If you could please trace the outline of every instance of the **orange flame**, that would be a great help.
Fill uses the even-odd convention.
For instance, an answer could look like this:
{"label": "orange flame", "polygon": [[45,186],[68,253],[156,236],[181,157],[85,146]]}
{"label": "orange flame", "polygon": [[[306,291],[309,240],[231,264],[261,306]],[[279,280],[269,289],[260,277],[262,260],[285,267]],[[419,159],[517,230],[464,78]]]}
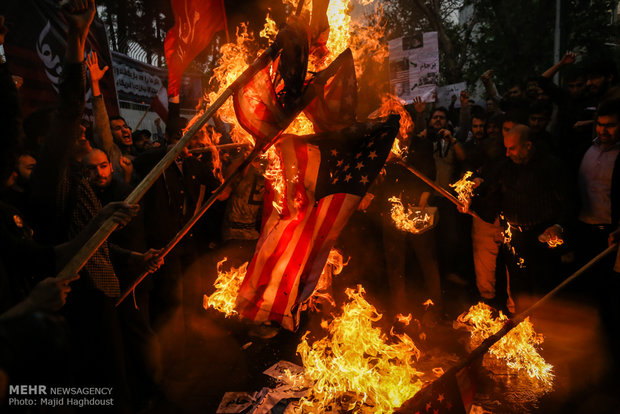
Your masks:
{"label": "orange flame", "polygon": [[428,310],[430,306],[434,306],[434,302],[430,299],[427,299],[423,304],[423,305],[425,308],[425,310]]}
{"label": "orange flame", "polygon": [[394,196],[387,199],[392,203],[391,214],[392,219],[398,229],[404,231],[414,234],[420,233],[425,230],[433,224],[432,216],[423,210],[417,209],[409,205],[406,212],[400,198]]}
{"label": "orange flame", "polygon": [[390,413],[421,389],[420,373],[412,365],[419,358],[420,353],[409,336],[393,334],[395,340],[389,343],[385,334],[378,328],[372,326],[372,322],[377,322],[382,317],[373,306],[364,299],[364,288],[358,285],[357,289],[347,289],[345,293],[350,301],[342,306],[342,314],[328,323],[324,321],[322,326],[329,331],[329,335],[309,345],[308,341],[309,331],[304,336],[296,351],[302,359],[307,381],[313,384],[308,395],[300,400],[300,408],[308,407],[312,412],[326,412],[337,401],[341,410],[356,412],[363,408],[371,407],[373,413]]}
{"label": "orange flame", "polygon": [[399,314],[396,315],[396,318],[398,322],[402,323],[407,326],[409,325],[412,319],[412,315],[411,313],[406,316],[403,315],[399,313]]}
{"label": "orange flame", "polygon": [[450,184],[450,187],[454,188],[457,194],[459,202],[466,208],[468,208],[471,202],[471,198],[473,197],[473,191],[475,187],[475,183],[469,180],[473,173],[471,171],[467,171],[460,180],[453,184]]}
{"label": "orange flame", "polygon": [[[505,361],[508,367],[516,370],[525,372],[531,378],[538,379],[547,385],[551,385],[554,377],[552,371],[553,367],[540,356],[536,349],[544,340],[542,334],[538,334],[534,331],[533,326],[528,317],[490,348],[489,353],[496,358]],[[458,324],[465,327],[470,333],[470,342],[472,347],[477,347],[488,337],[500,330],[508,319],[500,310],[498,318],[492,317],[492,308],[482,302],[470,308],[468,312],[461,315],[457,318]]]}
{"label": "orange flame", "polygon": [[226,318],[236,314],[235,305],[237,296],[239,289],[247,271],[248,262],[244,263],[241,267],[237,268],[231,267],[230,271],[222,271],[221,266],[228,259],[224,257],[217,265],[218,276],[214,284],[215,291],[211,296],[203,295],[203,307],[207,309],[211,307],[225,314]]}

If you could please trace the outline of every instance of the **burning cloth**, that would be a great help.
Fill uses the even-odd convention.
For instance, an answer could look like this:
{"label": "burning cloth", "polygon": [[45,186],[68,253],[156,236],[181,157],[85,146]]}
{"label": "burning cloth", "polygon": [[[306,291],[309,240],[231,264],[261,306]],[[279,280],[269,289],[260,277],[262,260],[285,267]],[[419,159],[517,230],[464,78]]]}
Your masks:
{"label": "burning cloth", "polygon": [[280,196],[268,184],[266,189],[263,226],[256,250],[238,294],[237,309],[240,315],[256,322],[274,321],[291,331],[297,329],[299,305],[310,297],[315,288],[335,240],[384,164],[399,128],[398,116],[392,116],[386,121],[354,125],[336,132],[329,132],[303,137],[285,136],[278,145],[286,186],[282,211],[273,207],[274,197]]}

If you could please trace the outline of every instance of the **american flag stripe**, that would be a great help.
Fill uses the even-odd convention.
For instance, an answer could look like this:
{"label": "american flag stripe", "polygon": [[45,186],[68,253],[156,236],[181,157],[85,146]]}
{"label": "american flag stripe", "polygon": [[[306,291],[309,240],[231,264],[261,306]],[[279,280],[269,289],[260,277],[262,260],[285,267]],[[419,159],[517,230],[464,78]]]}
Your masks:
{"label": "american flag stripe", "polygon": [[[311,209],[309,218],[303,227],[303,231],[296,245],[285,271],[272,307],[270,317],[274,318],[287,315],[287,311],[291,310],[295,305],[299,297],[298,292],[300,286],[309,283],[314,287],[319,279],[313,280],[310,272],[304,272],[306,263],[313,263],[312,258],[316,256],[318,252],[322,250],[323,243],[319,242],[327,237],[321,230],[328,232],[332,226],[338,211],[342,205],[341,200],[336,199],[341,197],[333,197],[332,200],[321,200],[319,206]],[[329,205],[324,207],[325,201],[329,201]],[[322,269],[319,269],[319,274],[313,276],[320,276]],[[306,273],[306,279],[302,274]]]}
{"label": "american flag stripe", "polygon": [[[317,147],[308,144],[298,138],[284,139],[279,145],[286,178],[297,175],[295,184],[289,187],[290,192],[286,196],[290,207],[283,210],[281,215],[272,205],[273,195],[268,193],[265,215],[267,219],[253,259],[239,293],[240,313],[245,317],[258,322],[272,320],[291,330],[296,328],[296,320],[292,313],[295,306],[314,290],[325,261],[338,234],[348,218],[359,202],[360,196],[344,194],[336,194],[325,197],[316,204],[313,195],[321,160],[320,152]],[[293,200],[297,197],[298,210],[294,210]],[[294,214],[285,214],[291,210]]]}

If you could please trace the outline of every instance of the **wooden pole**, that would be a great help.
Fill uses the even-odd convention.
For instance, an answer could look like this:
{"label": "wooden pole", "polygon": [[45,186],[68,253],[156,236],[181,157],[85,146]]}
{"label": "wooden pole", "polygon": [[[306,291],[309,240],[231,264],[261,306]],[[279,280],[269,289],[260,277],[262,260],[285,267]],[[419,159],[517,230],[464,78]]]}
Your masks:
{"label": "wooden pole", "polygon": [[[235,80],[198,119],[186,132],[177,143],[160,161],[138,185],[125,200],[126,203],[134,204],[138,202],[164,171],[183,150],[189,141],[204,125],[236,90],[243,85],[255,74],[270,62],[277,49],[273,44]],[[117,224],[110,217],[102,225],[58,274],[57,278],[61,281],[72,280],[94,253],[116,228]]]}
{"label": "wooden pole", "polygon": [[[408,164],[403,160],[399,158],[396,162],[418,177],[424,182],[435,190],[441,195],[446,198],[458,207],[460,212],[464,208],[463,204],[452,194],[432,181],[432,180],[415,168]],[[467,209],[467,213],[474,217],[478,217],[476,213]]]}
{"label": "wooden pole", "polygon": [[228,149],[246,147],[250,145],[250,143],[228,143],[230,144],[225,144],[215,145],[199,148],[195,148],[188,151],[192,154],[197,154],[210,152],[213,148],[220,149]]}
{"label": "wooden pole", "polygon": [[443,387],[443,383],[456,374],[462,369],[468,366],[481,357],[497,342],[527,317],[531,315],[533,311],[542,305],[568,284],[585,272],[590,269],[603,258],[614,251],[618,248],[618,244],[613,244],[600,253],[579,269],[539,300],[527,309],[507,321],[499,331],[488,337],[475,349],[468,355],[462,359],[449,369],[439,378],[421,390],[411,399],[405,402],[395,413],[409,413],[414,408],[426,401],[433,395],[433,390],[439,387]]}

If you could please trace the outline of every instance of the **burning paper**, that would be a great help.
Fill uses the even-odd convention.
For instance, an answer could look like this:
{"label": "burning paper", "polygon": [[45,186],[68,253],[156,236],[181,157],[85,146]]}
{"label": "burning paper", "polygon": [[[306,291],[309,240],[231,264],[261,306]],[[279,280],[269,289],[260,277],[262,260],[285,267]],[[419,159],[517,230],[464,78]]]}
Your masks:
{"label": "burning paper", "polygon": [[355,412],[390,413],[413,395],[421,388],[420,373],[412,366],[421,354],[409,336],[392,334],[393,339],[389,340],[386,334],[371,325],[382,317],[373,306],[364,299],[364,289],[359,285],[358,288],[345,290],[350,302],[343,305],[342,314],[329,322],[323,321],[322,326],[330,332],[327,336],[311,344],[308,341],[309,331],[305,334],[297,350],[302,360],[305,371],[305,378],[312,383],[309,395],[300,399],[299,406],[305,412],[325,412],[331,410],[339,410]]}
{"label": "burning paper", "polygon": [[460,180],[453,184],[450,184],[450,187],[454,188],[457,195],[459,201],[465,208],[469,208],[470,203],[473,196],[473,191],[475,187],[475,183],[469,180],[473,173],[471,171],[467,171]]}
{"label": "burning paper", "polygon": [[400,198],[394,196],[394,197],[387,199],[392,203],[391,214],[392,219],[399,230],[408,232],[414,234],[420,234],[432,228],[435,224],[435,214],[436,209],[431,207],[423,209],[418,208],[408,205],[406,212]]}
{"label": "burning paper", "polygon": [[[496,358],[505,361],[508,367],[515,370],[525,372],[531,378],[539,380],[547,385],[551,385],[554,377],[552,371],[553,367],[542,358],[536,349],[544,340],[542,334],[538,334],[534,331],[533,326],[528,317],[490,348],[489,353]],[[458,317],[454,327],[465,327],[470,333],[470,345],[475,348],[487,338],[501,329],[508,319],[500,310],[498,318],[492,317],[492,308],[482,302],[471,307],[468,312],[463,314]]]}

